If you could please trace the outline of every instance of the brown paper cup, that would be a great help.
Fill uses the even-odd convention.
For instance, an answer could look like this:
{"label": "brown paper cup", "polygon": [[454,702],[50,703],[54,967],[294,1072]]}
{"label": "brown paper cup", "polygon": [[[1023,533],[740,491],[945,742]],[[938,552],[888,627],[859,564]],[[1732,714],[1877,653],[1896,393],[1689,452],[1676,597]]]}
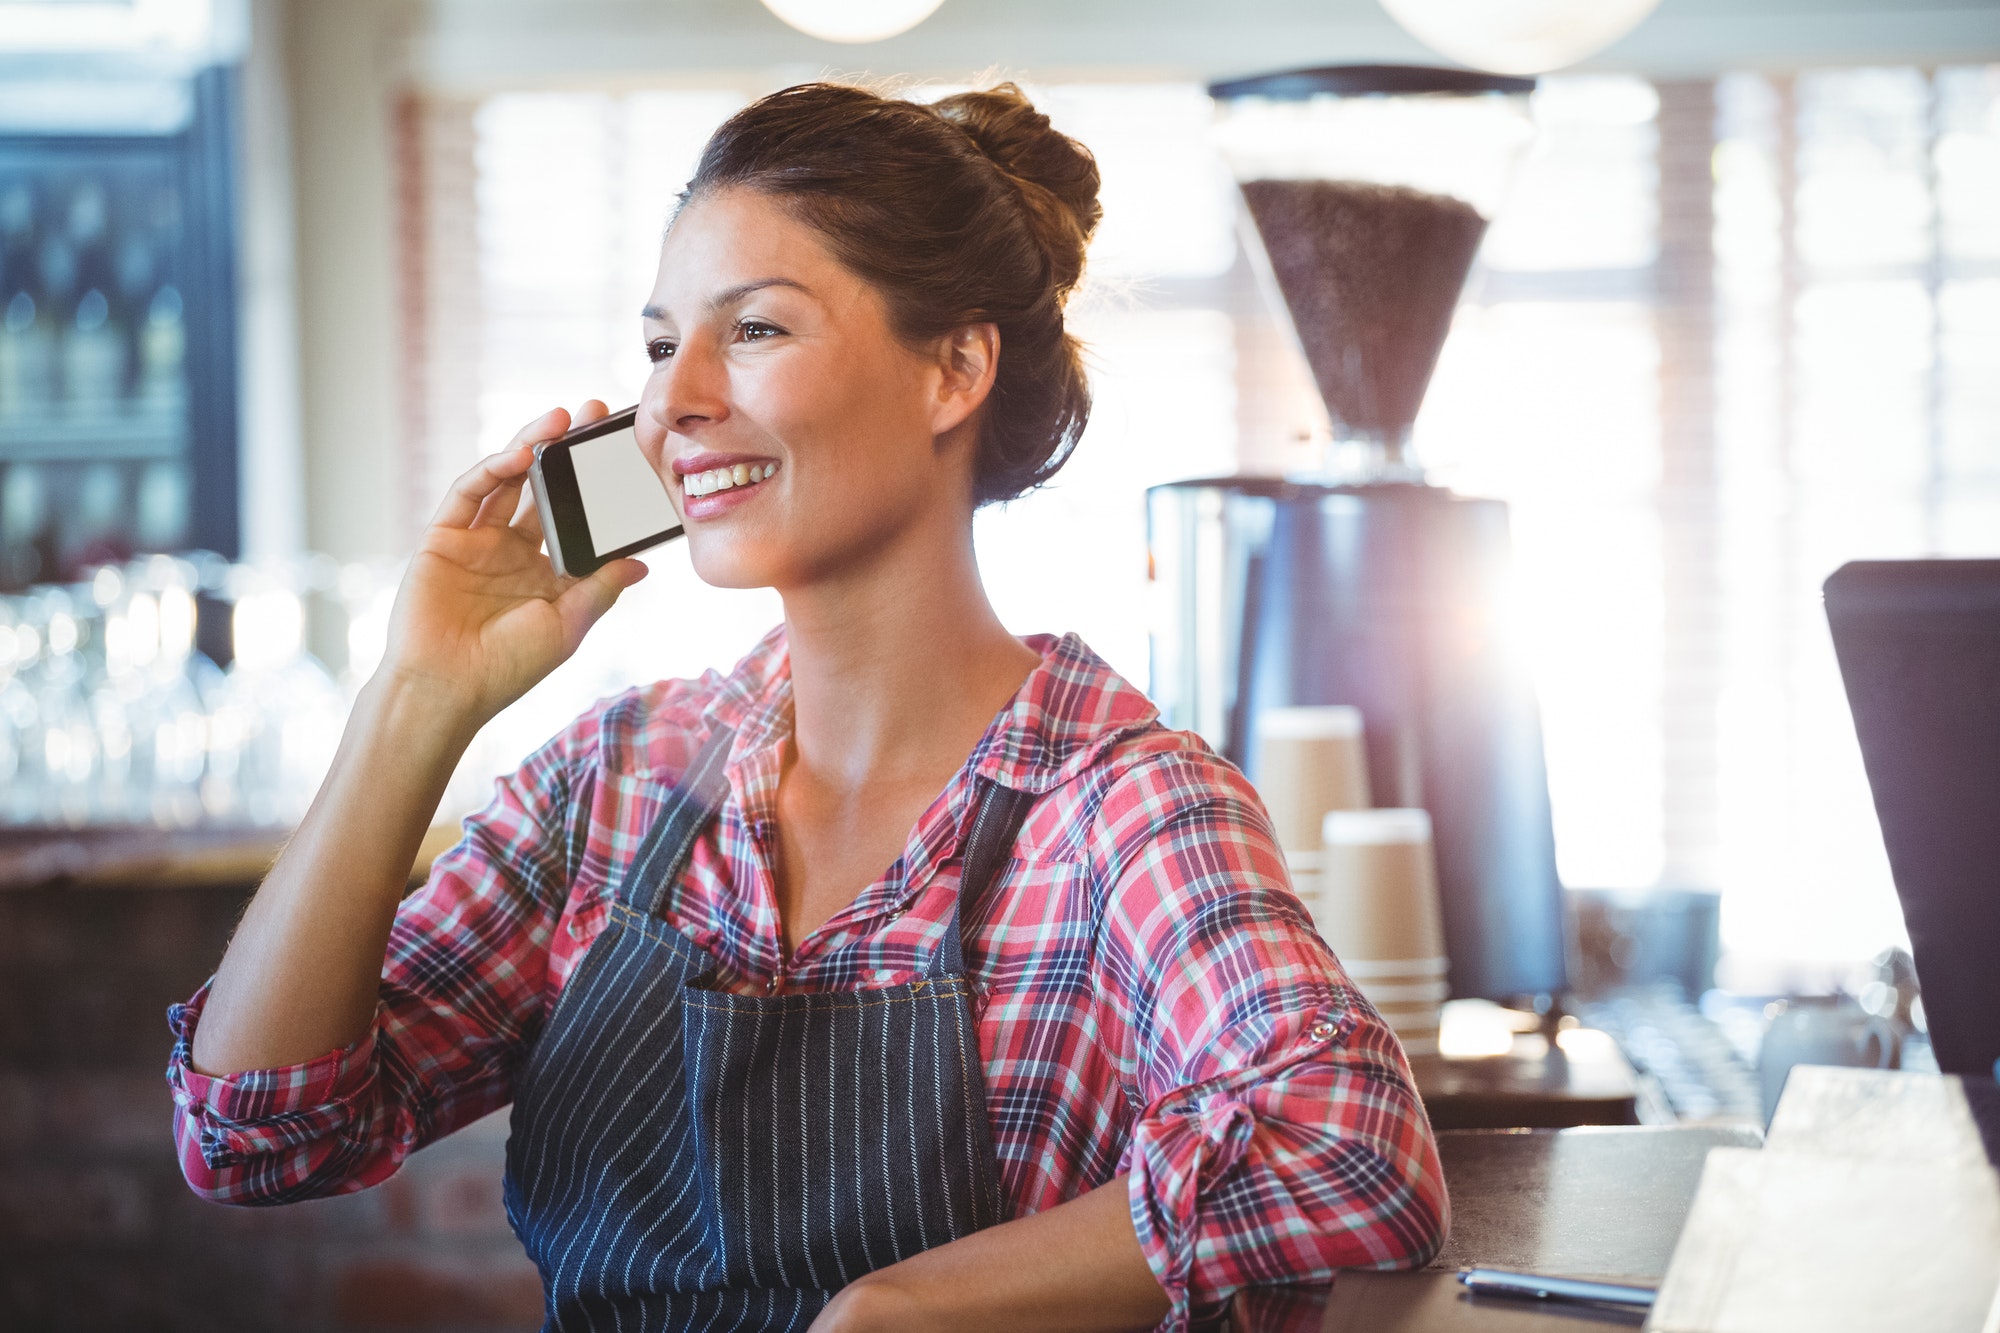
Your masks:
{"label": "brown paper cup", "polygon": [[1273,820],[1280,846],[1290,853],[1319,851],[1323,818],[1329,811],[1366,809],[1370,801],[1360,710],[1344,706],[1270,708],[1259,713],[1256,720],[1258,790]]}
{"label": "brown paper cup", "polygon": [[1318,891],[1314,906],[1316,923],[1355,983],[1374,1003],[1441,1002],[1446,996],[1446,969],[1429,816],[1417,808],[1329,812],[1323,819]]}

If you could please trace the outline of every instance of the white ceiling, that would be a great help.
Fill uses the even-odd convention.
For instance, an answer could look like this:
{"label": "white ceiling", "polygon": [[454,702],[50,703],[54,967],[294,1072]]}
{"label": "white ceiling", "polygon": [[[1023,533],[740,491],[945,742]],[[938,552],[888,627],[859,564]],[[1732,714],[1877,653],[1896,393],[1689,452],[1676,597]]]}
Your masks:
{"label": "white ceiling", "polygon": [[[1215,77],[1277,68],[1374,60],[1432,62],[1437,59],[1400,30],[1373,0],[948,0],[932,18],[901,37],[859,48],[826,43],[795,33],[753,0],[413,0],[408,26],[410,63],[417,80],[440,88],[633,79],[664,73],[758,69],[955,75],[991,68],[1031,77],[1094,71]],[[1586,66],[1671,76],[1707,74],[1730,68],[1870,63],[1935,63],[2000,59],[2000,0],[1666,0],[1635,32]]]}

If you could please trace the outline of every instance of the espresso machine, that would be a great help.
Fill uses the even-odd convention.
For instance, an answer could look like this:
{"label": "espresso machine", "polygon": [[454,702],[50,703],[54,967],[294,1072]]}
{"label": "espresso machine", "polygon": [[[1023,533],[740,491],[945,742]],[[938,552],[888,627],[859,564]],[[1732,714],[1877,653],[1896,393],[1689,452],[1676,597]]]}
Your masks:
{"label": "espresso machine", "polygon": [[1553,995],[1565,987],[1565,928],[1537,706],[1524,666],[1510,649],[1505,593],[1510,549],[1507,506],[1428,484],[1409,447],[1409,434],[1481,238],[1531,131],[1526,102],[1533,80],[1400,66],[1351,66],[1288,72],[1215,84],[1219,140],[1241,187],[1244,244],[1326,403],[1333,434],[1312,470],[1294,475],[1213,477],[1158,485],[1148,492],[1148,535],[1156,597],[1151,666],[1154,695],[1171,725],[1196,730],[1256,780],[1255,723],[1261,709],[1299,705],[1353,705],[1362,711],[1373,802],[1431,811],[1451,995],[1506,1000]]}

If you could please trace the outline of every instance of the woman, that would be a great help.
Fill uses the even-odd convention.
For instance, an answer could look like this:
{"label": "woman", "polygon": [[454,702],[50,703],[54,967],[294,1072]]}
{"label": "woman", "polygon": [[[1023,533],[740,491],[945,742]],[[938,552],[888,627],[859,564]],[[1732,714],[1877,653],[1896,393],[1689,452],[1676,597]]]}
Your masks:
{"label": "woman", "polygon": [[1323,1280],[1335,1267],[1421,1264],[1441,1242],[1447,1208],[1434,1147],[1399,1048],[1307,923],[1258,800],[1240,773],[1179,732],[1074,637],[1014,639],[987,605],[972,552],[973,511],[1047,480],[1081,433],[1089,397],[1062,311],[1098,216],[1095,163],[1010,86],[922,105],[810,84],[764,98],[716,132],[668,232],[643,331],[653,366],[638,419],[641,444],[684,515],[694,567],[711,584],[779,589],[785,622],[730,673],[639,688],[592,709],[506,780],[418,893],[400,902],[404,875],[452,768],[476,729],[560,662],[644,568],[628,560],[559,586],[520,493],[530,449],[571,424],[553,411],[456,483],[411,562],[383,666],[361,695],[325,788],[253,902],[211,985],[174,1013],[176,1122],[190,1183],[226,1202],[275,1203],[375,1184],[418,1147],[511,1101],[508,1214],[544,1276],[549,1328],[1108,1329],[1206,1321],[1245,1283]]}

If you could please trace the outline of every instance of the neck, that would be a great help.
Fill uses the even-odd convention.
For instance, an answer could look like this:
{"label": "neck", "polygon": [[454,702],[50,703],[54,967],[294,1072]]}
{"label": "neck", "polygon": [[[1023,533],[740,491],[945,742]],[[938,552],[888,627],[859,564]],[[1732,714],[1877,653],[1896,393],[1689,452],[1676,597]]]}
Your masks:
{"label": "neck", "polygon": [[961,764],[993,716],[1013,697],[1039,658],[1008,632],[990,607],[978,574],[968,520],[940,515],[940,522],[910,531],[858,569],[783,595],[794,697],[794,761],[824,781],[851,789],[927,776],[943,765]]}

